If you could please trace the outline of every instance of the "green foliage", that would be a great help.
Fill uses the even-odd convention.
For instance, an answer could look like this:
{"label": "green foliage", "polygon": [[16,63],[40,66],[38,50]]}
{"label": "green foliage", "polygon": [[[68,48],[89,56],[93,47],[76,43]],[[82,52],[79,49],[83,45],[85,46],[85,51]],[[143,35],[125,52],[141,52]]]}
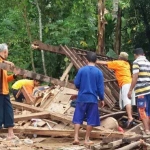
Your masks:
{"label": "green foliage", "polygon": [[[43,42],[52,45],[66,45],[70,47],[76,47],[85,49],[89,49],[95,51],[97,44],[97,12],[97,5],[98,1],[96,0],[51,0],[52,1],[46,0],[38,0],[40,9],[41,9],[42,19]],[[9,52],[10,54],[8,59],[15,63],[18,66],[25,69],[32,70],[31,59],[31,49],[30,45],[33,40],[39,39],[39,35],[38,12],[34,0],[13,0],[7,1],[1,0],[0,3],[0,16],[1,14],[0,23],[0,43],[4,42],[9,44]],[[143,47],[148,56],[150,53],[149,49],[150,45],[150,0],[131,0],[133,1],[125,0],[119,0],[119,6],[122,10],[121,21],[121,51],[125,51],[129,53],[130,60],[133,60],[132,50],[136,47]],[[105,19],[107,23],[105,27],[105,49],[107,56],[117,58],[117,55],[113,52],[114,47],[116,20],[112,15],[113,5],[113,1],[105,0],[105,5],[108,12],[105,15]],[[69,60],[65,57],[61,55],[45,52],[46,67],[48,75],[59,78],[62,74],[64,70],[69,63]],[[41,51],[33,51],[33,56],[36,69],[37,72],[43,74],[41,55]],[[75,73],[75,69],[73,68],[70,74],[70,79],[73,79]]]}

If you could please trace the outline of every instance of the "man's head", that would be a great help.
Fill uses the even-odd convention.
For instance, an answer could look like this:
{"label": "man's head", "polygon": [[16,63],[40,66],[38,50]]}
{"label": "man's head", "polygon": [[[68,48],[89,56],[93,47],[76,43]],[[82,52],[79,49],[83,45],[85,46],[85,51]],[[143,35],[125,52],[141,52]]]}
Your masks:
{"label": "man's head", "polygon": [[90,51],[88,52],[87,53],[86,57],[88,61],[89,62],[96,63],[97,58],[96,53]]}
{"label": "man's head", "polygon": [[133,52],[135,59],[140,56],[143,56],[144,54],[144,52],[142,48],[136,48]]}
{"label": "man's head", "polygon": [[120,52],[119,58],[117,59],[122,60],[123,60],[127,61],[128,59],[128,54],[125,52]]}
{"label": "man's head", "polygon": [[34,79],[34,85],[35,87],[39,86],[41,82],[38,80]]}
{"label": "man's head", "polygon": [[8,45],[4,43],[0,44],[0,55],[5,59],[7,59],[8,55]]}

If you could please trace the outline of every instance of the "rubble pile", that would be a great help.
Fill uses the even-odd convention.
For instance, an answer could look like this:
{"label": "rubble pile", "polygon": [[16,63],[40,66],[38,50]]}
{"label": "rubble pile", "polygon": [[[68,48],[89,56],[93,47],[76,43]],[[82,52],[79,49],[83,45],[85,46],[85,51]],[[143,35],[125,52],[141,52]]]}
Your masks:
{"label": "rubble pile", "polygon": [[[27,76],[36,78],[46,82],[51,82],[53,86],[45,86],[43,91],[36,89],[34,90],[35,100],[29,98],[26,90],[22,88],[21,91],[24,95],[25,99],[24,103],[15,102],[12,97],[12,104],[14,108],[14,113],[15,125],[14,130],[15,134],[19,137],[23,137],[23,139],[15,142],[22,143],[16,149],[24,145],[24,140],[27,137],[31,139],[27,139],[28,145],[31,141],[31,144],[34,148],[34,140],[40,137],[74,137],[74,127],[72,123],[72,118],[74,113],[76,102],[76,97],[78,93],[73,84],[68,81],[68,75],[70,70],[73,66],[78,69],[86,64],[86,56],[87,51],[79,49],[73,48],[69,48],[66,46],[62,46],[56,47],[45,44],[39,41],[34,41],[32,47],[36,49],[41,49],[58,54],[64,55],[70,59],[70,63],[59,80],[51,77],[45,76],[28,71],[20,69],[20,74],[26,73]],[[139,149],[144,147],[148,149],[149,145],[149,136],[143,131],[141,121],[138,120],[138,115],[135,110],[133,114],[134,119],[134,123],[131,129],[124,129],[123,122],[127,120],[126,111],[120,111],[118,106],[119,92],[119,88],[115,78],[113,72],[108,69],[104,66],[97,66],[102,70],[104,75],[105,81],[105,98],[104,100],[106,104],[104,108],[99,108],[101,122],[101,126],[94,128],[91,134],[91,138],[99,140],[100,142],[87,148],[94,150],[105,149],[116,149],[121,150],[128,149]],[[86,128],[86,118],[80,130],[80,137],[82,138],[85,136]],[[82,150],[87,149],[82,144],[81,146],[71,147],[73,146],[62,148],[63,150],[72,149]],[[12,72],[14,68],[11,68],[2,63],[0,67],[5,69]],[[99,55],[98,58],[101,60],[111,60],[111,58],[104,56]],[[4,133],[8,130],[2,129],[0,132]],[[8,149],[10,146],[4,147]],[[3,145],[5,141],[2,140]],[[36,149],[40,149],[39,147]]]}

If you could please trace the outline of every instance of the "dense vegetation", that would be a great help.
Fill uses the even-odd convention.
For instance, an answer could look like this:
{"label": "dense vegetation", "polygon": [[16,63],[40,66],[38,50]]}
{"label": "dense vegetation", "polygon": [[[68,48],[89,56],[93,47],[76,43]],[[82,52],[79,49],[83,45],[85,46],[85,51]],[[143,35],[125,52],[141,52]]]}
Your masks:
{"label": "dense vegetation", "polygon": [[[65,44],[71,47],[76,47],[96,51],[97,47],[97,43],[98,21],[98,0],[37,0],[8,0],[10,1],[1,0],[0,3],[0,36],[0,43],[4,42],[9,44],[10,54],[8,58],[18,66],[32,71],[35,67],[36,72],[44,74],[41,52],[39,51],[33,51],[31,48],[31,42],[37,39],[39,39],[46,43],[53,45]],[[132,50],[136,47],[143,47],[147,56],[150,54],[150,8],[150,0],[120,0],[119,3],[118,17],[114,18],[112,14],[113,6],[113,0],[105,0],[106,11],[105,16],[106,23],[105,30],[105,52],[108,56],[115,57],[117,56],[116,52],[120,51],[127,51],[130,55],[130,59],[133,59]],[[67,59],[61,56],[45,52],[45,64],[48,75],[55,77],[60,77],[65,67],[69,63]],[[116,51],[114,48],[117,24],[119,17],[121,22],[120,29],[119,29],[121,34],[120,39],[120,48]],[[40,37],[39,30],[40,27],[39,22],[41,18],[42,30]]]}

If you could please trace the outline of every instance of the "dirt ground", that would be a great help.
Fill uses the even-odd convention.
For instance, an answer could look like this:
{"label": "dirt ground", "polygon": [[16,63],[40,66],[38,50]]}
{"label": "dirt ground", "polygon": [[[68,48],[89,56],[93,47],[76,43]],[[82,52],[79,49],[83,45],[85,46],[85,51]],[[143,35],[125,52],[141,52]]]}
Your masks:
{"label": "dirt ground", "polygon": [[[74,138],[65,137],[67,138],[61,138],[45,137],[36,137],[38,138],[30,139],[35,143],[31,144],[26,144],[24,143],[24,139],[18,139],[22,142],[16,145],[12,143],[15,143],[12,141],[6,141],[2,140],[0,146],[0,150],[82,150],[80,149],[84,150],[87,149],[84,145],[84,140],[82,139],[80,139],[80,144],[79,146],[75,145],[72,145],[73,139]],[[91,140],[94,141],[94,144],[97,144],[101,142],[98,140]]]}
{"label": "dirt ground", "polygon": [[[72,145],[73,139],[74,138],[54,138],[50,137],[48,138],[47,138],[43,141],[39,143],[37,143],[33,144],[37,146],[35,147],[31,147],[31,149],[32,150],[32,148],[35,148],[35,150],[38,148],[40,149],[40,147],[44,149],[55,150],[77,150],[83,148],[84,148],[84,140],[82,139],[80,139],[80,145],[78,146]],[[94,142],[94,144],[97,144],[101,142],[98,140],[93,140]]]}

